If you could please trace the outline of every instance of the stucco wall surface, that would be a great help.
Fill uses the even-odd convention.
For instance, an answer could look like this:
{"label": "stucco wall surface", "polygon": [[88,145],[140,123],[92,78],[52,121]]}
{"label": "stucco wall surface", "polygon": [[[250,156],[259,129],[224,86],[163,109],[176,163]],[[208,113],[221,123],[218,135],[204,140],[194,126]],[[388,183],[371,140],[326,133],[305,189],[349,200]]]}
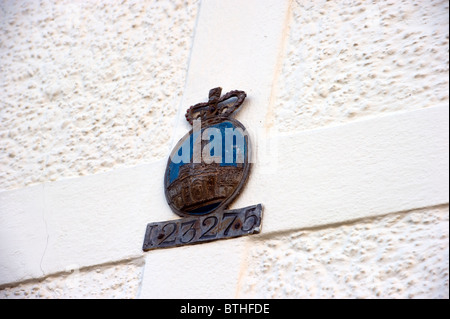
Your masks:
{"label": "stucco wall surface", "polygon": [[394,214],[343,225],[337,225],[288,233],[269,239],[263,237],[253,242],[248,254],[248,262],[240,289],[239,297],[244,298],[449,298],[449,213],[448,206],[443,206],[410,212]]}
{"label": "stucco wall surface", "polygon": [[65,272],[53,275],[37,280],[33,280],[0,290],[0,299],[44,299],[67,298],[112,298],[116,299],[135,298],[139,291],[139,284],[141,279],[143,266],[143,260],[138,260],[124,261],[118,264],[108,265],[101,265],[94,267],[79,269],[77,264],[68,266]]}
{"label": "stucco wall surface", "polygon": [[428,1],[399,0],[387,1],[292,1],[287,44],[283,57],[283,61],[274,108],[274,120],[276,129],[283,132],[308,129],[339,123],[343,123],[367,116],[375,116],[382,113],[418,109],[444,103],[448,104],[449,84],[449,55],[448,51],[449,39],[448,23],[449,19],[449,1]]}
{"label": "stucco wall surface", "polygon": [[[232,252],[244,255],[244,263],[238,266],[235,291],[238,298],[449,298],[449,214],[448,205],[433,208],[393,214],[349,223],[268,236],[249,237],[245,246],[240,246]],[[67,268],[67,272],[9,287],[0,290],[0,298],[134,298],[139,297],[144,265],[142,258],[111,265],[102,265],[79,270],[74,264]],[[164,276],[152,275],[152,298],[164,297],[164,290],[169,288]],[[177,259],[187,258],[187,254],[196,255],[194,246],[186,250],[165,250],[160,253],[170,257],[175,266]],[[208,254],[204,256],[208,261],[214,254],[223,255],[219,250],[234,247],[237,242],[225,242],[216,244],[208,244]],[[164,259],[150,258],[152,273],[161,273]],[[205,287],[206,291],[198,297],[215,296],[215,291],[210,290],[212,282],[207,282]],[[172,284],[177,284],[176,269],[166,265],[171,271]],[[208,268],[212,280],[218,271]],[[228,284],[232,278],[228,272],[224,279]],[[187,297],[179,290],[180,295],[172,297]],[[230,260],[239,260],[236,256]],[[195,263],[188,268],[196,267]],[[233,273],[232,266],[228,271]]]}
{"label": "stucco wall surface", "polygon": [[182,96],[198,5],[197,0],[155,1],[34,1],[1,1],[0,6],[0,190],[24,187],[33,184],[98,173],[159,159],[166,156],[174,119]]}

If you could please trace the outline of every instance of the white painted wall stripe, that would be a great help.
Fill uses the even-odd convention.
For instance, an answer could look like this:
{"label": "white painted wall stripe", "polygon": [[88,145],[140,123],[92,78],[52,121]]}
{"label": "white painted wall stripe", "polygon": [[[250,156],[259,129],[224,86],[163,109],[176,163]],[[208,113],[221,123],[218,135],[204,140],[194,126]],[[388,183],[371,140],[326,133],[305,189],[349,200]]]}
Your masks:
{"label": "white painted wall stripe", "polygon": [[283,231],[341,222],[371,216],[447,203],[449,199],[449,137],[448,106],[442,106],[386,116],[318,130],[308,131],[293,135],[278,137],[278,168],[272,172],[252,177],[247,187],[251,190],[242,197],[236,205],[258,201],[262,201],[265,207],[265,215],[263,232]]}
{"label": "white painted wall stripe", "polygon": [[28,279],[42,276],[44,273],[41,268],[41,264],[47,244],[47,235],[45,221],[43,184],[35,186],[0,193],[0,284]]}
{"label": "white painted wall stripe", "polygon": [[[315,226],[440,204],[448,203],[449,162],[448,106],[443,106],[402,113],[394,113],[386,116],[323,129],[276,137],[279,152],[275,154],[278,162],[272,167],[263,165],[270,156],[257,162],[244,192],[232,206],[238,208],[261,202],[265,206],[262,234]],[[153,163],[92,176],[64,180],[0,193],[0,283],[3,284],[65,270],[69,266],[77,265],[83,267],[142,255],[141,248],[146,223],[177,218],[166,204],[163,191],[163,177],[166,161],[158,161]]]}
{"label": "white painted wall stripe", "polygon": [[86,177],[69,179],[0,193],[0,284],[8,283],[38,277],[72,268],[88,266],[135,257],[142,255],[141,247],[146,225],[149,221],[176,218],[165,202],[163,187],[163,178],[166,161],[159,161],[153,163]]}
{"label": "white painted wall stripe", "polygon": [[[268,0],[208,0],[201,3],[199,15],[183,99],[183,108],[179,114],[174,143],[190,129],[184,118],[184,109],[195,103],[207,100],[208,90],[221,85],[225,93],[234,89],[246,91],[248,97],[238,113],[237,117],[252,134],[252,140],[266,135],[265,123],[272,92],[272,86],[278,63],[290,1]],[[175,253],[167,251],[157,251],[147,254],[140,298],[174,298],[178,297],[201,298],[235,298],[239,275],[245,255],[247,238],[240,239],[181,248]],[[258,175],[260,170],[256,165],[253,170],[253,176]],[[264,200],[263,196],[249,203],[256,204]],[[211,282],[214,282],[214,289],[211,289]],[[248,189],[243,192],[254,192]]]}

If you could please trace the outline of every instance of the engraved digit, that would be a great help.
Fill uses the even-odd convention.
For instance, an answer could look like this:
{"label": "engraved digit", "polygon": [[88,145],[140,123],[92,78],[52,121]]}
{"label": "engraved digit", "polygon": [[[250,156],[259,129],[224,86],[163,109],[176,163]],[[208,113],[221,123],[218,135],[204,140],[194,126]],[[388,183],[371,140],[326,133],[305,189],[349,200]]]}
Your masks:
{"label": "engraved digit", "polygon": [[[241,230],[244,231],[249,231],[256,225],[258,221],[258,217],[255,215],[248,215],[245,219],[242,226]],[[245,223],[246,225],[247,220],[251,219],[249,218],[253,218],[253,223],[248,229],[244,229]]]}
{"label": "engraved digit", "polygon": [[[197,220],[193,220],[191,221],[182,223],[180,228],[181,230],[183,226],[186,225],[190,224],[192,226],[186,230],[182,235],[180,239],[180,242],[184,243],[188,243],[192,241],[194,238],[196,234],[196,232],[195,228],[193,228],[196,221]],[[190,231],[193,231],[193,234],[191,238],[187,241],[183,241],[183,237]]]}
{"label": "engraved digit", "polygon": [[214,219],[213,225],[203,233],[200,237],[200,239],[201,239],[215,238],[217,235],[217,233],[212,235],[206,235],[217,225],[218,221],[218,218],[214,216],[210,216],[206,218],[205,219],[202,224],[203,226],[207,226],[206,223],[207,220],[212,218],[213,219]]}
{"label": "engraved digit", "polygon": [[163,235],[165,233],[165,229],[168,225],[172,225],[173,227],[173,228],[169,235],[166,236],[160,243],[160,244],[164,243],[171,244],[175,243],[175,239],[168,241],[166,241],[176,230],[177,227],[175,223],[172,222],[167,224],[162,228]]}
{"label": "engraved digit", "polygon": [[151,239],[151,234],[154,228],[158,226],[154,225],[150,225],[150,223],[147,227],[145,236],[144,245],[144,249],[145,249],[150,246],[153,246],[153,243]]}
{"label": "engraved digit", "polygon": [[232,216],[234,217],[230,224],[227,227],[224,232],[224,235],[227,236],[229,232],[230,229],[237,218],[238,213],[224,213],[223,215],[223,219],[221,220],[223,220],[227,217]]}

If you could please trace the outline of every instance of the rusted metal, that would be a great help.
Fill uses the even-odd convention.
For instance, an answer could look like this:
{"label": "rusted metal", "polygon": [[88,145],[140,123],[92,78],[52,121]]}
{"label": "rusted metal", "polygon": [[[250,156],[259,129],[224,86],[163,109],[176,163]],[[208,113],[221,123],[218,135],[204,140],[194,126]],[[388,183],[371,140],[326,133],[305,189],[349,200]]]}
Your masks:
{"label": "rusted metal", "polygon": [[[201,120],[201,137],[194,137],[194,130],[192,130],[183,137],[174,148],[168,160],[164,180],[165,194],[168,204],[175,213],[182,217],[207,214],[225,209],[239,193],[248,178],[251,166],[249,159],[250,149],[250,141],[245,128],[239,121],[230,117],[242,104],[246,96],[246,92],[237,90],[231,91],[220,97],[222,88],[218,87],[210,90],[209,95],[209,101],[205,103],[199,103],[189,108],[186,113],[186,120],[193,125],[193,120]],[[221,152],[222,159],[209,164],[202,158],[201,162],[194,163],[192,160],[193,146],[195,138],[201,138],[201,150],[203,151],[205,146],[212,141],[204,138],[203,133],[213,128],[220,131],[223,143],[227,136],[226,130],[231,130],[237,134],[241,134],[243,143],[233,145],[233,152],[245,155],[243,161],[239,162],[235,159],[231,162],[225,162],[225,154]],[[183,151],[183,146],[190,142],[190,158],[189,163],[175,164],[173,158]]]}
{"label": "rusted metal", "polygon": [[233,210],[225,210],[240,192],[247,181],[251,167],[250,158],[251,145],[245,127],[238,121],[230,116],[242,105],[246,97],[246,92],[235,90],[227,93],[221,97],[222,88],[218,87],[209,91],[209,101],[192,105],[186,112],[186,119],[194,128],[181,139],[172,151],[168,160],[164,178],[165,195],[169,205],[174,212],[184,218],[162,222],[154,222],[147,225],[143,246],[144,251],[160,248],[181,246],[259,233],[261,229],[262,209],[261,204]]}
{"label": "rusted metal", "polygon": [[187,109],[185,116],[187,121],[192,125],[194,120],[199,119],[206,121],[215,118],[221,118],[225,119],[229,117],[234,112],[238,109],[245,99],[247,94],[243,91],[235,90],[231,91],[220,97],[222,88],[218,87],[210,90],[209,93],[209,102],[199,103],[194,105]]}
{"label": "rusted metal", "polygon": [[146,251],[158,248],[164,248],[180,246],[236,237],[259,233],[261,228],[262,212],[262,207],[260,204],[252,206],[239,209],[217,212],[201,217],[192,217],[162,222],[149,223],[147,226],[142,250]]}

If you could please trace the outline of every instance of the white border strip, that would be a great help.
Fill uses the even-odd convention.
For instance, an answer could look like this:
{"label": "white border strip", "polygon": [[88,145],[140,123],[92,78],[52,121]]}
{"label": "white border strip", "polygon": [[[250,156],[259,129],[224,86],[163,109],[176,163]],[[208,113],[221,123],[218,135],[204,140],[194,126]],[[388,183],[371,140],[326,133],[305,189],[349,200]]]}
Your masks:
{"label": "white border strip", "polygon": [[[262,203],[264,207],[263,234],[328,224],[411,209],[449,203],[449,155],[448,106],[444,106],[403,113],[396,113],[386,116],[335,127],[315,130],[276,138],[269,143],[277,144],[276,169],[265,165],[261,159],[255,163],[245,190],[231,208],[243,207],[256,203]],[[163,178],[166,160],[97,175],[59,181],[0,193],[0,284],[19,281],[65,270],[68,265],[90,266],[140,256],[146,223],[177,218],[170,210],[165,200],[163,188]]]}

